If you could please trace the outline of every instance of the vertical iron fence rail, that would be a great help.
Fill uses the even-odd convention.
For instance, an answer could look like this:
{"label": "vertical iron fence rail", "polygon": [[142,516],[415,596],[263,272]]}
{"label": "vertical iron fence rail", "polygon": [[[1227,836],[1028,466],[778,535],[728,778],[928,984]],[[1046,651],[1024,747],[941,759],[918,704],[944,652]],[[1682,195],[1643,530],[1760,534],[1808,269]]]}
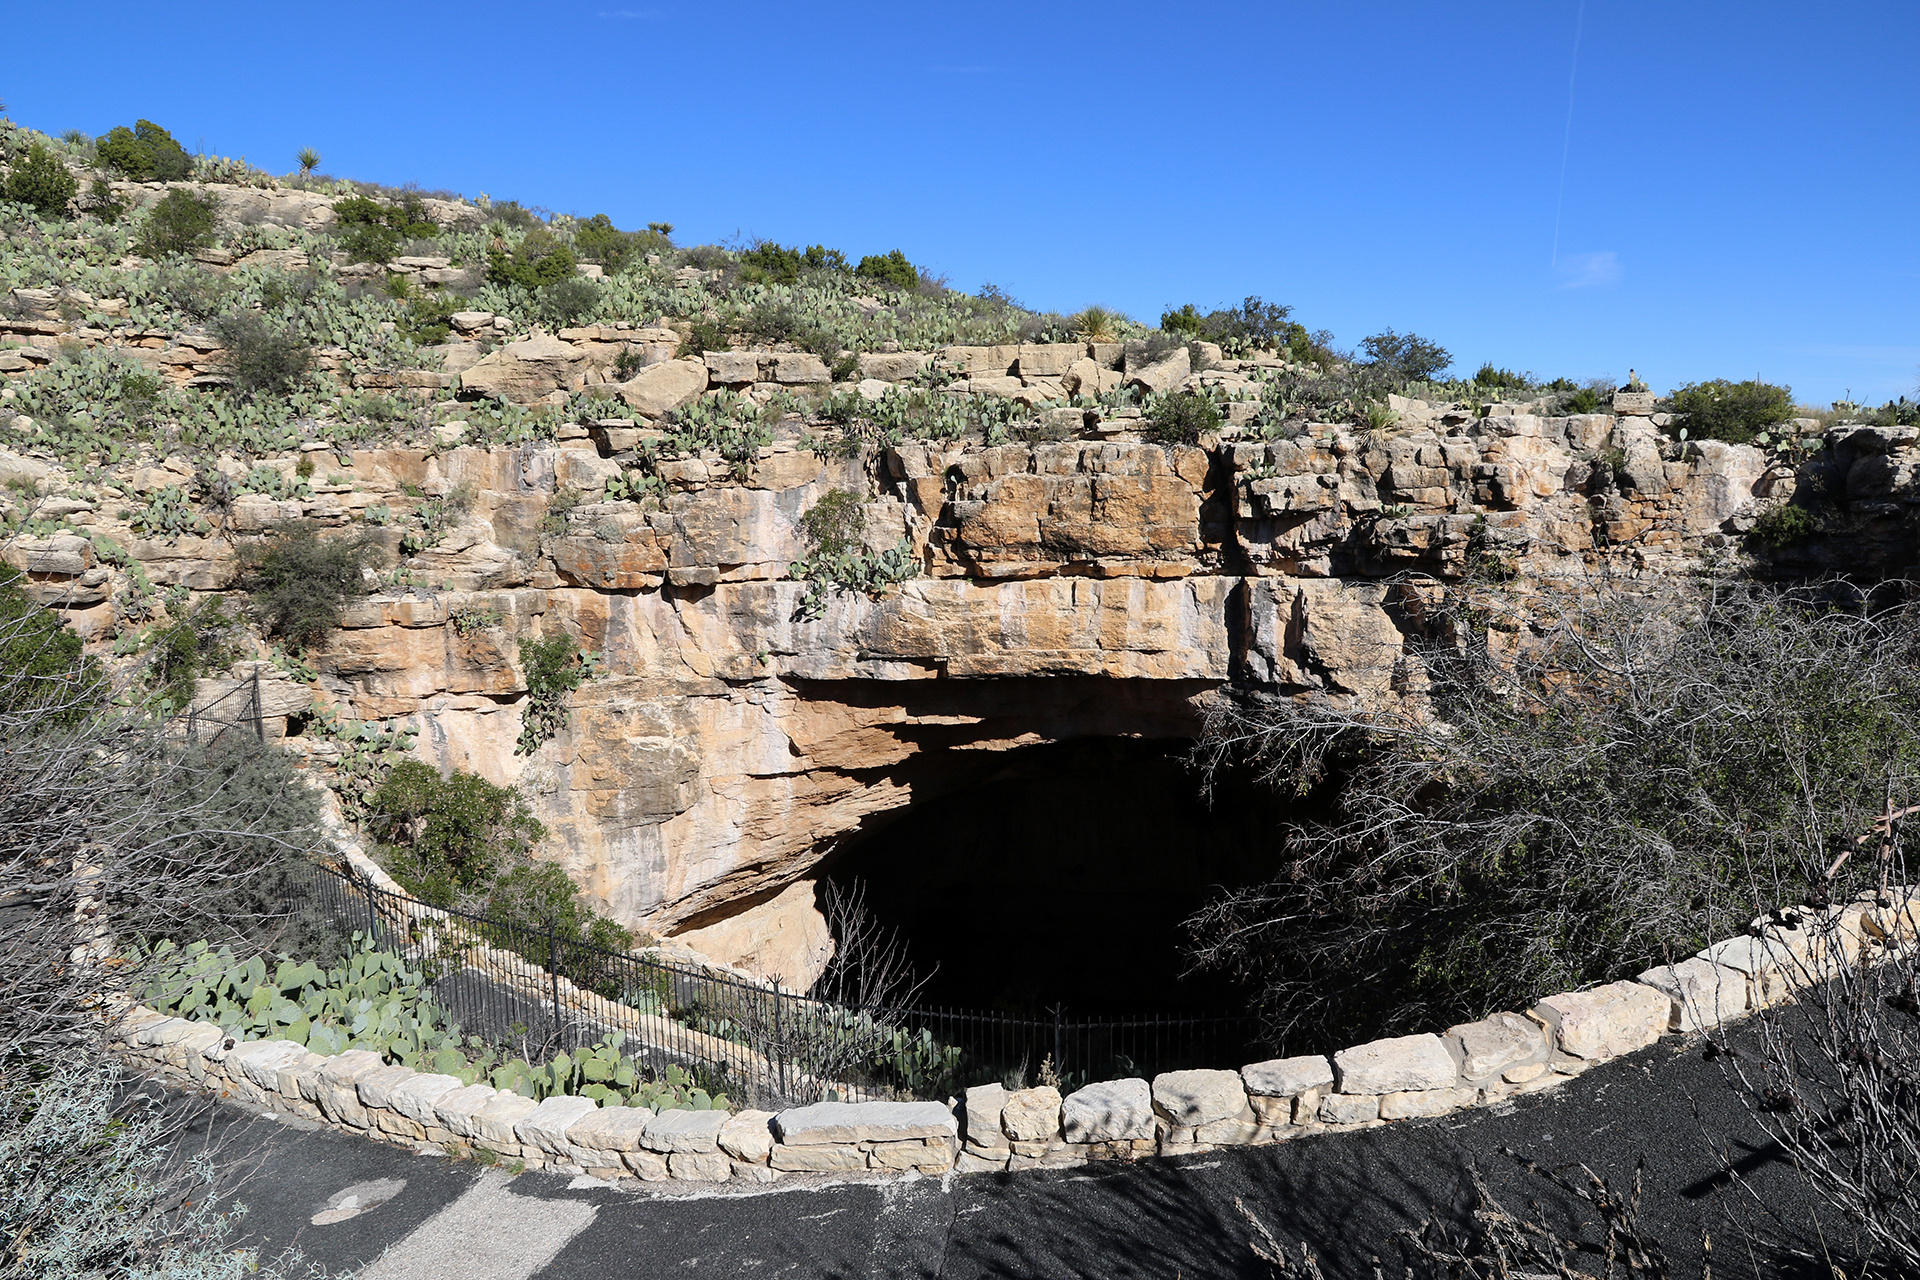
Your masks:
{"label": "vertical iron fence rail", "polygon": [[316,865],[290,908],[307,909],[366,936],[429,977],[433,996],[466,1034],[534,1063],[623,1034],[624,1050],[657,1074],[676,1066],[712,1090],[757,1105],[789,1105],[830,1096],[945,1096],[971,1084],[1038,1079],[1049,1070],[1064,1086],[1188,1067],[1238,1065],[1251,1050],[1255,1029],[1252,1017],[1163,1015],[1075,1018],[1057,1004],[1040,1016],[940,1007],[854,1010],[809,999],[801,993],[589,944],[544,927],[424,904],[381,888],[355,872]]}

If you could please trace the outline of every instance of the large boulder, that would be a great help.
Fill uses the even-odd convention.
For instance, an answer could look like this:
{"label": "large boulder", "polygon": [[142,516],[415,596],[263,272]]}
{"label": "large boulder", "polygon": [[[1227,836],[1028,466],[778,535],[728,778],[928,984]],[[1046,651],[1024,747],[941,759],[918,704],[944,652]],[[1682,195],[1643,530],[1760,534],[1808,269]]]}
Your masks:
{"label": "large boulder", "polygon": [[540,403],[555,393],[570,393],[584,385],[584,353],[550,335],[540,334],[509,344],[483,358],[460,374],[462,390],[525,405]]}
{"label": "large boulder", "polygon": [[690,359],[667,361],[643,368],[630,380],[615,387],[620,397],[636,414],[648,418],[657,418],[690,402],[708,388],[708,367],[701,359]]}
{"label": "large boulder", "polygon": [[1133,356],[1127,357],[1126,382],[1148,393],[1164,392],[1180,384],[1193,371],[1188,349],[1183,345],[1156,362],[1135,369]]}

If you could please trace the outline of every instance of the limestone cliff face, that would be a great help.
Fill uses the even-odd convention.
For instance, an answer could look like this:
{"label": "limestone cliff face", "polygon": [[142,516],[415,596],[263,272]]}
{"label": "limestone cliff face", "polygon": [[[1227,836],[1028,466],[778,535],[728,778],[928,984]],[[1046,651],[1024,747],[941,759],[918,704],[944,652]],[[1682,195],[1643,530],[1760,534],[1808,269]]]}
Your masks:
{"label": "limestone cliff face", "polygon": [[[527,759],[512,756],[517,669],[510,638],[461,638],[438,620],[467,596],[368,605],[322,662],[358,715],[417,715],[433,758],[524,785],[557,835],[551,853],[617,916],[797,981],[823,953],[809,895],[791,892],[829,849],[881,815],[954,785],[976,753],[1083,736],[1188,736],[1199,700],[1227,679],[1367,695],[1386,693],[1406,639],[1396,574],[1456,575],[1470,554],[1494,551],[1537,571],[1614,546],[1649,566],[1678,568],[1754,500],[1766,463],[1758,449],[1714,445],[1670,461],[1649,420],[1492,418],[1370,442],[1340,430],[1296,441],[1194,448],[1111,440],[982,448],[903,446],[862,464],[774,453],[746,484],[685,482],[654,511],[609,503],[575,509],[569,537],[521,537],[548,485],[591,487],[607,463],[583,449],[518,460],[456,452],[434,464],[483,488],[493,546],[514,546],[526,586],[493,593],[524,631],[565,627],[604,654],[609,673],[578,694],[571,729]],[[797,519],[833,486],[873,492],[868,528],[876,546],[907,536],[927,571],[879,598],[836,592],[818,620],[802,621],[787,564],[805,551]],[[1610,448],[1625,460],[1601,479],[1596,455]]]}
{"label": "limestone cliff face", "polygon": [[[1919,456],[1911,429],[1837,432],[1813,461],[1776,466],[1757,448],[1708,443],[1681,449],[1644,417],[1417,416],[1387,436],[1321,426],[1294,440],[1174,448],[1123,438],[991,447],[912,445],[840,460],[778,444],[740,481],[720,463],[674,466],[667,493],[645,504],[596,502],[616,464],[590,438],[521,449],[354,453],[351,472],[297,504],[242,498],[230,526],[243,531],[294,514],[343,524],[361,508],[463,486],[474,495],[466,518],[423,557],[423,583],[359,603],[317,661],[316,696],[352,718],[407,717],[425,757],[524,787],[555,835],[547,851],[617,917],[800,984],[817,969],[826,945],[803,881],[831,849],[889,812],[957,786],[978,753],[1085,736],[1188,737],[1201,701],[1226,680],[1375,697],[1389,694],[1418,604],[1419,579],[1457,576],[1474,556],[1497,556],[1524,574],[1548,574],[1605,557],[1645,572],[1677,572],[1738,556],[1738,535],[1801,482],[1862,496],[1848,517],[1862,573],[1906,564]],[[832,591],[821,616],[807,620],[788,564],[806,551],[798,519],[834,487],[866,493],[870,543],[909,542],[924,573],[878,597]],[[518,644],[563,628],[603,655],[605,673],[575,695],[571,726],[528,758],[513,753],[526,695]],[[131,544],[154,581],[217,591],[234,575],[231,543],[219,534]],[[9,554],[86,627],[87,544],[38,547],[23,538]],[[1789,570],[1832,564],[1842,545],[1783,553]],[[497,611],[498,625],[462,629],[449,621],[467,608]]]}

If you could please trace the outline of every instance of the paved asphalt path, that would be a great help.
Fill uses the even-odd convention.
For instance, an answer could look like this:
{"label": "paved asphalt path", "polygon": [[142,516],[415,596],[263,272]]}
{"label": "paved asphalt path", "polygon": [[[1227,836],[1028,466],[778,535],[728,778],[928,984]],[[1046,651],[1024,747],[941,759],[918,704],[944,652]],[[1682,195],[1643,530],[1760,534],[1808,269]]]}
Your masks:
{"label": "paved asphalt path", "polygon": [[233,1164],[248,1211],[240,1235],[268,1256],[292,1246],[333,1274],[355,1268],[367,1280],[697,1277],[887,1277],[1199,1280],[1272,1274],[1250,1251],[1237,1196],[1286,1241],[1310,1243],[1330,1277],[1371,1278],[1374,1254],[1399,1276],[1393,1233],[1432,1214],[1464,1210],[1463,1169],[1473,1160],[1511,1210],[1538,1199],[1553,1213],[1575,1206],[1545,1181],[1522,1170],[1509,1150],[1557,1168],[1584,1165],[1626,1187],[1640,1158],[1647,1160],[1644,1219],[1685,1278],[1697,1277],[1701,1231],[1712,1232],[1716,1277],[1816,1274],[1795,1260],[1844,1242],[1844,1229],[1824,1210],[1819,1225],[1805,1185],[1767,1146],[1717,1064],[1697,1044],[1670,1041],[1508,1106],[1364,1131],[1122,1166],[878,1182],[790,1179],[768,1188],[689,1191],[627,1181],[615,1186],[545,1172],[513,1176],[220,1105],[198,1114],[193,1138]]}

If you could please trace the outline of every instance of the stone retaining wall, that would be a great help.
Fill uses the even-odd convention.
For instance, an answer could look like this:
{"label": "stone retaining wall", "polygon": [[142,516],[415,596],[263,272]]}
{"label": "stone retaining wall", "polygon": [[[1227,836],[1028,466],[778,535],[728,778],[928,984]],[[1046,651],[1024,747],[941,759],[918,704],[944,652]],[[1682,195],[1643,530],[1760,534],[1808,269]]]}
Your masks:
{"label": "stone retaining wall", "polygon": [[112,1030],[128,1057],[154,1072],[257,1105],[417,1148],[492,1155],[532,1166],[649,1181],[773,1181],[788,1173],[916,1172],[925,1174],[1047,1167],[1257,1144],[1442,1114],[1552,1087],[1602,1062],[1651,1045],[1664,1034],[1702,1031],[1783,1001],[1837,965],[1890,960],[1920,940],[1920,890],[1904,889],[1817,912],[1794,908],[1756,920],[1748,933],[1627,981],[1545,997],[1524,1015],[1506,1012],[1444,1031],[1376,1040],[1331,1054],[1270,1060],[1231,1070],[1187,1070],[1092,1084],[1064,1096],[1050,1085],[1011,1091],[998,1084],[973,1087],[952,1107],[936,1102],[826,1102],[780,1111],[690,1111],[601,1106],[583,1097],[533,1098],[386,1063],[366,1049],[323,1057],[287,1040],[239,1040],[214,1027],[128,1005]]}

